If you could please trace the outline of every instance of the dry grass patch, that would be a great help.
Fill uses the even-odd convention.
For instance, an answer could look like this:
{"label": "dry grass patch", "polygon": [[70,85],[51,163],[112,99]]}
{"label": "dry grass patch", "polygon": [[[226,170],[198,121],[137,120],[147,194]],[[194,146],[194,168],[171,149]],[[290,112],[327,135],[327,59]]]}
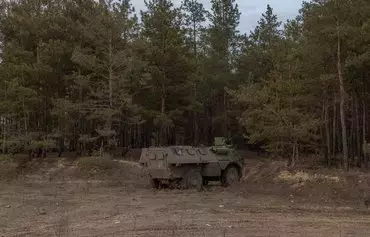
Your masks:
{"label": "dry grass patch", "polygon": [[287,171],[283,171],[279,173],[280,174],[276,177],[275,181],[281,181],[292,184],[300,183],[313,182],[329,182],[338,183],[341,181],[340,177],[336,176],[327,175],[321,174],[311,174],[306,172],[300,171],[294,173]]}

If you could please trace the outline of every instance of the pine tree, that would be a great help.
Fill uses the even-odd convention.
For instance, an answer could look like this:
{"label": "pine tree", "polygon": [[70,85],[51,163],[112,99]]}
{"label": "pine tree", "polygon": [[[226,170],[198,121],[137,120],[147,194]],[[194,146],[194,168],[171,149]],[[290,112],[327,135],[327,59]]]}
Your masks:
{"label": "pine tree", "polygon": [[270,5],[267,5],[266,11],[258,22],[258,24],[254,31],[250,34],[243,48],[243,52],[238,59],[238,77],[241,82],[254,82],[266,76],[269,72],[275,68],[274,62],[278,62],[280,60],[277,56],[281,55],[278,51],[281,47],[281,39],[282,35],[279,29],[281,22],[279,22]]}
{"label": "pine tree", "polygon": [[338,0],[336,1],[330,1],[325,3],[315,2],[306,5],[303,10],[305,19],[304,29],[311,46],[315,48],[315,53],[324,55],[326,57],[322,59],[321,66],[325,65],[327,69],[323,73],[329,74],[331,79],[337,82],[337,93],[340,101],[339,106],[341,130],[341,144],[343,153],[342,160],[343,168],[348,170],[349,160],[348,147],[347,120],[346,109],[348,105],[347,96],[349,89],[345,72],[345,63],[349,54],[348,50],[349,36],[354,33],[351,32],[352,28],[349,23],[351,18],[356,16],[351,16],[351,7],[353,6],[351,2],[346,0]]}
{"label": "pine tree", "polygon": [[111,1],[102,1],[91,11],[86,12],[85,19],[81,26],[83,37],[80,43],[76,48],[73,55],[72,60],[81,67],[82,73],[76,75],[81,88],[88,91],[87,97],[83,104],[83,109],[88,116],[87,118],[99,124],[97,131],[107,141],[116,134],[112,127],[115,121],[119,121],[120,115],[123,111],[131,102],[129,94],[125,87],[125,73],[128,67],[130,42],[136,33],[135,29],[136,25],[136,17],[132,15],[133,11],[129,1],[125,1],[121,3],[114,3]]}
{"label": "pine tree", "polygon": [[342,152],[342,166],[365,165],[369,162],[360,146],[367,143],[369,134],[367,121],[370,84],[367,79],[369,75],[370,5],[367,0],[352,1],[348,0],[314,1],[304,3],[299,15],[285,23],[284,29],[269,4],[255,30],[248,35],[240,35],[238,28],[240,13],[235,0],[212,0],[210,12],[205,11],[200,1],[184,0],[178,9],[168,0],[152,0],[146,2],[147,9],[142,13],[140,25],[130,1],[91,0],[75,1],[55,0],[0,1],[0,110],[1,148],[5,153],[35,148],[41,156],[57,142],[61,152],[65,143],[72,150],[90,150],[119,145],[126,148],[152,145],[210,143],[214,136],[248,137],[250,143],[265,144],[269,151],[289,158],[293,166],[302,151],[321,151],[327,164],[333,164],[337,153]]}
{"label": "pine tree", "polygon": [[172,3],[167,0],[161,0],[157,1],[146,1],[147,10],[142,13],[142,22],[143,26],[141,34],[145,42],[147,51],[143,53],[142,60],[148,63],[148,72],[151,78],[147,78],[146,87],[139,93],[137,98],[141,95],[146,94],[143,98],[145,101],[139,102],[146,110],[147,117],[153,119],[153,123],[159,128],[159,143],[163,145],[167,142],[169,129],[178,123],[182,124],[181,118],[185,110],[187,110],[190,103],[191,84],[189,82],[189,77],[191,70],[187,57],[189,51],[185,41],[185,33],[182,27],[182,21],[180,9],[174,8]]}
{"label": "pine tree", "polygon": [[199,138],[199,121],[198,115],[202,110],[202,105],[198,96],[199,92],[199,84],[202,79],[202,63],[204,59],[204,55],[201,49],[202,47],[201,37],[205,29],[203,25],[206,20],[206,12],[203,5],[195,0],[185,0],[182,4],[182,8],[184,13],[185,27],[187,34],[187,41],[190,47],[191,53],[190,58],[191,58],[190,62],[193,62],[192,68],[193,66],[195,68],[194,73],[191,77],[193,84],[192,114],[192,125],[193,125],[191,130],[193,135],[193,143],[194,145],[198,144]]}
{"label": "pine tree", "polygon": [[[62,34],[57,34],[61,31],[58,27],[60,16],[60,12],[56,6],[60,1],[44,1],[46,2],[35,1],[13,2],[6,3],[6,13],[2,15],[1,31],[4,38],[3,42],[4,46],[2,58],[2,63],[3,69],[8,72],[3,74],[6,82],[15,91],[19,91],[19,96],[13,99],[20,102],[22,106],[22,110],[17,111],[17,119],[21,124],[21,128],[17,132],[18,135],[26,135],[31,131],[41,132],[43,139],[46,139],[46,134],[52,126],[45,125],[51,121],[49,110],[50,102],[49,98],[55,96],[59,87],[56,86],[61,75],[62,71],[60,67],[63,63],[64,47]],[[45,28],[40,28],[41,24]],[[20,108],[15,104],[15,108]]]}
{"label": "pine tree", "polygon": [[[270,68],[258,67],[265,70],[257,80],[248,81],[238,90],[233,92],[235,100],[246,108],[240,118],[240,122],[243,127],[248,139],[249,143],[265,144],[266,150],[278,155],[290,157],[290,165],[294,166],[299,156],[299,151],[305,147],[310,147],[316,144],[317,136],[317,131],[320,125],[320,121],[316,114],[315,107],[308,103],[313,101],[314,95],[312,91],[311,81],[301,76],[302,66],[302,60],[301,53],[299,49],[303,39],[301,25],[298,20],[288,22],[285,26],[284,35],[278,34],[276,30],[277,25],[273,24],[275,28],[266,27],[264,20],[261,20],[262,26],[257,26],[256,33],[261,29],[269,29],[269,31],[262,30],[265,34],[266,38],[256,43],[261,54],[268,51],[276,55],[273,60]],[[266,15],[272,15],[271,9],[268,8]],[[268,45],[274,45],[274,48]],[[274,38],[274,40],[266,40]]]}
{"label": "pine tree", "polygon": [[205,61],[207,77],[207,81],[206,81],[209,92],[210,93],[205,95],[210,99],[209,104],[210,110],[208,116],[212,118],[211,124],[216,128],[221,128],[220,130],[214,129],[213,135],[230,136],[228,129],[230,125],[228,116],[229,102],[226,91],[226,89],[232,82],[234,77],[233,73],[235,70],[234,64],[236,52],[237,52],[240,38],[238,29],[240,14],[238,7],[234,0],[211,0],[212,7],[209,16],[210,25],[207,31],[206,39],[209,45],[209,49],[207,52],[208,60]]}

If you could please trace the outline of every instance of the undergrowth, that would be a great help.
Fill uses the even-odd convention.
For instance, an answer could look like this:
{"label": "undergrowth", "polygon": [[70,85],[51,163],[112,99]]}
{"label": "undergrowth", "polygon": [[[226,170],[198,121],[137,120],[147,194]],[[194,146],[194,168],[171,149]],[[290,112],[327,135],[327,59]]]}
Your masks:
{"label": "undergrowth", "polygon": [[18,165],[15,161],[12,155],[0,155],[0,180],[10,180],[16,178],[18,174],[17,169]]}
{"label": "undergrowth", "polygon": [[103,174],[110,175],[114,173],[119,169],[119,165],[108,156],[94,156],[90,157],[83,157],[78,160],[77,165],[78,168],[82,174],[90,176],[95,175]]}

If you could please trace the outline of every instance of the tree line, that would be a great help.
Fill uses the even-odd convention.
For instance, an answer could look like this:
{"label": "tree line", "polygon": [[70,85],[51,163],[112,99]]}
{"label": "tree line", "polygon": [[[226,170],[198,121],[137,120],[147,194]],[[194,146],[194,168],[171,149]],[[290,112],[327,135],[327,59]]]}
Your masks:
{"label": "tree line", "polygon": [[206,10],[198,0],[184,0],[178,8],[169,0],[147,0],[143,11],[136,11],[129,0],[114,1],[110,0],[3,0],[0,4],[0,88],[1,150],[5,153],[25,152],[31,149],[56,147],[61,150],[84,151],[98,149],[129,148],[177,144],[210,145],[216,136],[229,137],[239,144],[252,144],[273,154],[289,158],[290,164],[294,165],[302,153],[320,153],[329,165],[338,159],[343,167],[367,165],[365,145],[369,136],[368,119],[370,51],[370,2],[366,0],[337,0],[304,2],[296,18],[281,23],[269,4],[253,32],[245,34],[238,31],[241,13],[235,0],[210,0],[212,9]]}

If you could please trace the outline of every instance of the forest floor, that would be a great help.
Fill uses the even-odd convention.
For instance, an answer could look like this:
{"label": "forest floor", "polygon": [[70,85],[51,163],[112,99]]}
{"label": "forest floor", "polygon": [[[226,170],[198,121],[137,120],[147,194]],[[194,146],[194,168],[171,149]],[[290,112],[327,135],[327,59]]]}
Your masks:
{"label": "forest floor", "polygon": [[370,236],[370,212],[363,203],[367,196],[368,184],[370,179],[367,173],[355,172],[343,174],[332,170],[287,170],[283,162],[267,160],[247,160],[247,170],[246,175],[240,185],[230,188],[224,188],[214,183],[201,192],[186,190],[152,190],[146,176],[135,164],[120,162],[122,170],[106,176],[98,175],[88,178],[80,174],[74,161],[53,158],[52,160],[34,163],[34,168],[20,175],[16,179],[0,182],[0,236],[8,237],[39,236],[97,236],[208,236],[212,237],[237,236],[309,236],[315,237]]}

